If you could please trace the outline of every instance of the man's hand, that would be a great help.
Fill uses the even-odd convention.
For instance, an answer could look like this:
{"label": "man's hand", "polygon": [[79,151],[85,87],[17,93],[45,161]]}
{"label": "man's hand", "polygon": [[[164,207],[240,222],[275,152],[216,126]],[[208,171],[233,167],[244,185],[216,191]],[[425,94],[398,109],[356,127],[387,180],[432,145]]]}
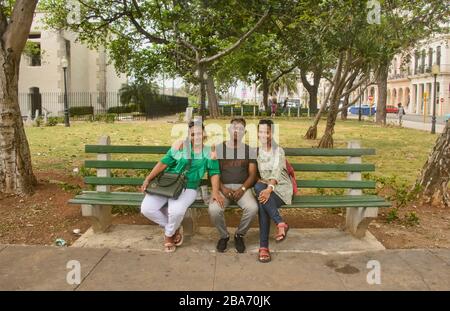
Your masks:
{"label": "man's hand", "polygon": [[230,189],[224,186],[222,186],[221,189],[221,191],[226,198],[233,199],[233,191]]}
{"label": "man's hand", "polygon": [[239,201],[242,197],[244,194],[246,192],[241,189],[243,188],[239,188],[233,192],[233,198],[235,202]]}
{"label": "man's hand", "polygon": [[222,209],[224,208],[224,199],[222,195],[217,191],[218,192],[213,192],[212,195],[212,199],[213,201],[217,201],[217,202]]}
{"label": "man's hand", "polygon": [[269,186],[268,188],[260,192],[258,199],[258,200],[261,204],[265,204],[269,199],[270,195],[272,191],[272,190]]}

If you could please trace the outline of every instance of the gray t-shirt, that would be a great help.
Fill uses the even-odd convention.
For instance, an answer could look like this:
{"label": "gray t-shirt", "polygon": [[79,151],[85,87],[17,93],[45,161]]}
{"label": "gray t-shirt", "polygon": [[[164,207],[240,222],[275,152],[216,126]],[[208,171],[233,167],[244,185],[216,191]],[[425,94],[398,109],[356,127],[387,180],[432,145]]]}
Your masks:
{"label": "gray t-shirt", "polygon": [[220,173],[221,182],[224,184],[243,184],[248,177],[248,168],[250,163],[256,163],[256,149],[252,148],[245,144],[238,145],[238,148],[229,148],[225,142],[216,146],[217,157],[219,160],[221,175]]}

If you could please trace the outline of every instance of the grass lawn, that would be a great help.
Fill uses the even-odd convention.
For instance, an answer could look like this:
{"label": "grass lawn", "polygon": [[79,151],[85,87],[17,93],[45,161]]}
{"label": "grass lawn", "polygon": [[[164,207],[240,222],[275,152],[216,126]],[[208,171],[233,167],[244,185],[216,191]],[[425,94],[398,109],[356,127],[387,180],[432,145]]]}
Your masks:
{"label": "grass lawn", "polygon": [[[36,171],[46,171],[55,169],[70,172],[75,168],[80,168],[86,158],[95,158],[94,154],[84,154],[84,144],[96,144],[100,136],[106,134],[110,136],[112,144],[141,145],[170,145],[173,140],[171,133],[174,124],[165,119],[145,122],[117,122],[112,124],[83,122],[72,122],[70,129],[60,125],[53,127],[27,127],[26,132],[31,148],[33,165]],[[372,123],[349,120],[344,122],[338,121],[335,130],[335,147],[346,147],[348,140],[360,140],[363,147],[376,149],[377,155],[363,157],[363,162],[375,163],[377,171],[373,174],[377,177],[391,177],[396,176],[410,184],[414,182],[436,140],[437,136],[424,131],[393,127],[382,127]],[[319,142],[306,140],[302,137],[310,124],[310,119],[294,119],[288,120],[275,120],[279,127],[280,144],[285,147],[314,147]],[[141,159],[156,160],[155,156],[116,155],[115,159]],[[297,158],[294,162],[311,162],[330,161],[330,159],[316,158],[301,159]],[[214,122],[225,128],[228,120],[210,120],[206,122],[207,126]],[[302,173],[301,179],[319,177],[319,173]],[[257,124],[257,119],[248,119],[248,129]],[[322,120],[319,129],[319,139],[324,129],[326,121]],[[338,173],[332,174],[339,174],[344,178],[346,174]],[[335,161],[345,162],[344,158]],[[320,178],[327,177],[321,173]],[[314,176],[305,176],[309,174]]]}

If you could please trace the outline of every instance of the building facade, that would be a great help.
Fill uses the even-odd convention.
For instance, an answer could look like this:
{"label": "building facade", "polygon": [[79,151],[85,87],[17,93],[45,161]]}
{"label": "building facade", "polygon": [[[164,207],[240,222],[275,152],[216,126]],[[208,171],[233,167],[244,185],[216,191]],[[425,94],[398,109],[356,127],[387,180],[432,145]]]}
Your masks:
{"label": "building facade", "polygon": [[[436,104],[436,116],[442,116],[450,113],[450,55],[449,42],[450,36],[447,35],[434,38],[401,55],[397,55],[392,62],[389,74],[388,83],[387,104],[396,106],[399,102],[405,107],[407,112],[411,114],[424,115],[432,115],[433,111],[433,99]],[[433,64],[439,69],[436,75],[432,72]],[[434,91],[436,87],[436,98],[434,99]]]}
{"label": "building facade", "polygon": [[[28,42],[28,49],[22,54],[19,76],[19,102],[23,116],[28,115],[30,110],[34,116],[36,109],[41,114],[46,113],[52,116],[62,115],[64,111],[64,92],[65,88],[64,71],[61,61],[65,58],[69,61],[66,71],[66,84],[70,106],[92,106],[99,105],[105,109],[118,103],[118,91],[127,81],[127,77],[116,73],[114,67],[108,63],[108,56],[104,50],[91,50],[86,46],[76,41],[76,35],[66,31],[57,31],[44,28],[43,20],[44,13],[37,11],[32,25]],[[107,94],[115,94],[111,97]]]}

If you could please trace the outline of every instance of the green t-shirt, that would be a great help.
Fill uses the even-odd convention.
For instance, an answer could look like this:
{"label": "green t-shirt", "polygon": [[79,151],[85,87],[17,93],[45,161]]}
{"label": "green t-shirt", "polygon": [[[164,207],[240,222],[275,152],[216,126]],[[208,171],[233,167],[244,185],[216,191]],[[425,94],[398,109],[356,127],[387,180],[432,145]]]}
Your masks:
{"label": "green t-shirt", "polygon": [[[206,171],[207,171],[209,176],[218,175],[220,174],[219,161],[215,159],[211,159],[211,148],[208,146],[204,146],[202,153],[194,154],[194,150],[191,150],[191,158],[192,160],[190,168],[186,174],[187,180],[187,189],[197,189]],[[165,172],[179,174],[183,172],[189,161],[186,149],[176,150],[171,147],[161,160],[162,163],[167,165]]]}

